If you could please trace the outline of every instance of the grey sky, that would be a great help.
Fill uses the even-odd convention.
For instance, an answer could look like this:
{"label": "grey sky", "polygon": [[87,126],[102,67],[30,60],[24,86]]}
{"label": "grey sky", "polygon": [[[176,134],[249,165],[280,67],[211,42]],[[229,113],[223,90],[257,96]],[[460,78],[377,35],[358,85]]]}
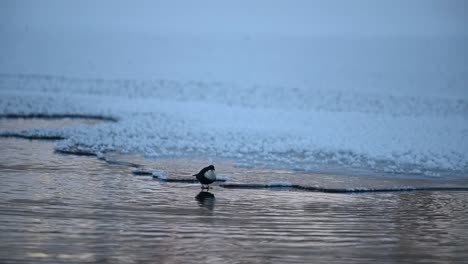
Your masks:
{"label": "grey sky", "polygon": [[229,34],[251,35],[259,34],[276,35],[450,35],[467,35],[468,15],[467,1],[459,0],[400,0],[378,1],[368,0],[348,1],[344,0],[300,1],[283,0],[231,1],[173,1],[45,1],[15,1],[0,2],[0,17],[3,30],[15,30],[27,27],[31,29],[64,30],[86,30],[141,31],[156,34]]}

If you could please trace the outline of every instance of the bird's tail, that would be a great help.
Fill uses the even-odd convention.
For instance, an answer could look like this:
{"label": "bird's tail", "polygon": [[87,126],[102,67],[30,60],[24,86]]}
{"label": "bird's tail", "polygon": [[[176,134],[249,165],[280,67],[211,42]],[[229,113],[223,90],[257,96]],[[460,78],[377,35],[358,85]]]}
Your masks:
{"label": "bird's tail", "polygon": [[198,175],[196,174],[192,175],[192,176],[196,177]]}

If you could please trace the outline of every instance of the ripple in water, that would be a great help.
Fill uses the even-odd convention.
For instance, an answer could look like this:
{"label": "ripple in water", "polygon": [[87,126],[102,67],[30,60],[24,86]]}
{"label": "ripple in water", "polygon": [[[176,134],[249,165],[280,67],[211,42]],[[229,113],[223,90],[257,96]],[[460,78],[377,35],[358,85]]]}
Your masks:
{"label": "ripple in water", "polygon": [[[162,182],[146,175],[133,175],[131,167],[119,164],[109,164],[93,157],[56,154],[53,150],[54,143],[8,138],[0,138],[0,247],[0,263],[49,263],[62,262],[91,263],[95,262],[126,263],[363,263],[419,262],[424,263],[462,263],[467,259],[468,229],[468,192],[420,192],[341,194],[295,191],[275,191],[264,189],[227,189],[216,186],[209,192],[201,192],[198,184]],[[172,167],[171,173],[182,173],[200,165],[195,161],[165,161],[159,167]],[[219,171],[224,166],[233,178],[248,182],[251,173],[221,164]],[[279,180],[285,176],[280,171],[276,176],[271,170],[263,173]],[[338,181],[336,177],[326,178]]]}

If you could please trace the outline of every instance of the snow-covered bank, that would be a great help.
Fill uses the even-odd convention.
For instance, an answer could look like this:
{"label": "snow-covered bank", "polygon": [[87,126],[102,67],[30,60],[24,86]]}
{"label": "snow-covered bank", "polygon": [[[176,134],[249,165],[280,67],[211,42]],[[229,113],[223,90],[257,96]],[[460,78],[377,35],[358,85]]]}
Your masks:
{"label": "snow-covered bank", "polygon": [[378,93],[306,88],[259,86],[235,86],[223,83],[183,82],[157,80],[151,81],[82,79],[35,75],[1,75],[0,80],[0,114],[43,115],[87,115],[111,117],[120,120],[116,123],[105,123],[94,126],[62,129],[36,129],[19,133],[26,135],[40,135],[49,134],[67,139],[57,144],[57,149],[68,152],[79,151],[99,153],[111,151],[143,153],[149,157],[177,157],[196,156],[233,159],[244,165],[258,165],[317,171],[332,169],[361,169],[373,171],[417,174],[429,176],[446,175],[466,175],[468,168],[468,102],[466,98],[454,98],[439,96],[394,95],[382,92]]}
{"label": "snow-covered bank", "polygon": [[112,151],[141,153],[149,157],[190,157],[235,159],[240,166],[270,166],[317,171],[408,173],[427,176],[450,175],[468,175],[468,36],[464,1],[356,1],[298,1],[293,4],[287,1],[237,1],[233,3],[205,1],[194,4],[165,1],[131,3],[124,1],[82,1],[73,4],[60,1],[45,1],[40,4],[26,0],[1,3],[0,84],[0,115],[33,116],[100,116],[119,121],[86,128],[44,129],[9,133],[30,138],[39,135],[66,139],[58,143],[57,149],[64,152],[101,153]]}

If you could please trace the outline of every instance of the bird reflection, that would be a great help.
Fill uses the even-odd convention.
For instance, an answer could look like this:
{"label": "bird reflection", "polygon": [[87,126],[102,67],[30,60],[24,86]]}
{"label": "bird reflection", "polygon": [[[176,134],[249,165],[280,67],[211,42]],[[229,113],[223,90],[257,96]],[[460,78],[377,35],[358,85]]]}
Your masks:
{"label": "bird reflection", "polygon": [[195,198],[197,201],[199,206],[202,207],[206,208],[210,210],[213,210],[215,205],[215,195],[207,191],[201,191]]}

